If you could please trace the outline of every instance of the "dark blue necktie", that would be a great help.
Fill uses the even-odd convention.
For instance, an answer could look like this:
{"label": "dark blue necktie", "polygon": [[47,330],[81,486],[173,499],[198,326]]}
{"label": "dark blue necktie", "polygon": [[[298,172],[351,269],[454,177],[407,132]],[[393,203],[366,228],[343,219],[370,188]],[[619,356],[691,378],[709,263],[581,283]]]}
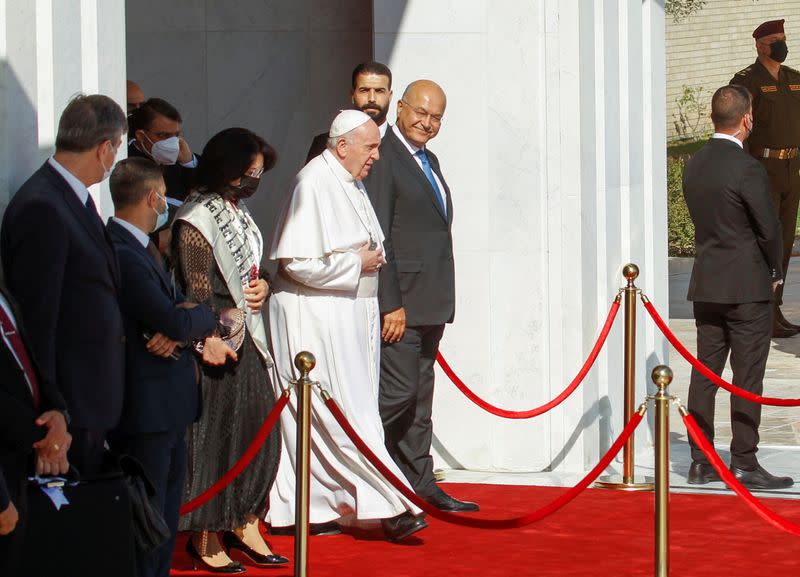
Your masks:
{"label": "dark blue necktie", "polygon": [[430,183],[435,193],[435,195],[443,214],[447,214],[445,201],[435,179],[426,153],[423,148],[414,153],[421,161],[423,171],[427,179]]}
{"label": "dark blue necktie", "polygon": [[89,214],[90,219],[97,228],[101,235],[104,236],[104,226],[102,220],[99,215],[92,197],[89,193],[85,205]]}

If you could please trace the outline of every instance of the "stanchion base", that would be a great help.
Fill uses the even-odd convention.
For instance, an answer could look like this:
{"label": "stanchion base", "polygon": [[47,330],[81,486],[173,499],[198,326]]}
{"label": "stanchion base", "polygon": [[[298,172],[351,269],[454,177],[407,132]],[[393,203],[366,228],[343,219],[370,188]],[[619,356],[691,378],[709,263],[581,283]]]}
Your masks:
{"label": "stanchion base", "polygon": [[653,477],[637,476],[633,477],[633,482],[625,483],[622,475],[610,475],[601,477],[592,485],[597,488],[626,491],[653,491],[655,486]]}

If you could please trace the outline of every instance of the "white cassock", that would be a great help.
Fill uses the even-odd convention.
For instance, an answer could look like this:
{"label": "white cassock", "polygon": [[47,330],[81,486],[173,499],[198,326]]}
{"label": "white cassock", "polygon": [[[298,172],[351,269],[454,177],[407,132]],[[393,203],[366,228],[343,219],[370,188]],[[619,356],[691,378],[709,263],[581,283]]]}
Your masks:
{"label": "white cassock", "polygon": [[[331,152],[327,150],[307,164],[295,178],[293,193],[274,237],[270,257],[280,261],[280,270],[273,284],[274,293],[269,302],[271,336],[278,378],[274,384],[277,396],[299,375],[292,362],[296,354],[305,350],[314,353],[317,363],[309,377],[329,391],[358,433],[382,461],[401,479],[406,480],[385,449],[383,428],[378,409],[378,387],[380,344],[380,317],[377,299],[378,273],[362,273],[358,248],[372,241],[382,248],[383,235],[363,185],[349,174]],[[356,448],[329,413],[315,389],[313,396],[310,517],[312,523],[390,518],[409,510],[416,514],[421,511],[397,493]],[[276,527],[295,524],[296,398],[293,392],[289,407],[281,415],[282,455],[276,479],[271,491],[267,521]]]}

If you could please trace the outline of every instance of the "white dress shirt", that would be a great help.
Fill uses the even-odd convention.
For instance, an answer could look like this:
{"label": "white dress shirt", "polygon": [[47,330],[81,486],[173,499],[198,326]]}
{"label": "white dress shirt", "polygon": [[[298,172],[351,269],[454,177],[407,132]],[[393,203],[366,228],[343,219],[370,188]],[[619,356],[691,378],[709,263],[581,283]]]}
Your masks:
{"label": "white dress shirt", "polygon": [[731,141],[737,144],[740,148],[744,148],[743,147],[742,141],[731,135],[722,133],[714,133],[711,138],[718,139],[722,139]]}
{"label": "white dress shirt", "polygon": [[[420,168],[424,172],[421,159],[415,154],[421,149],[409,142],[400,131],[396,125],[392,125],[392,130],[398,138],[406,147]],[[439,190],[446,210],[447,202],[447,193],[438,176],[435,171],[433,171],[431,165],[431,170]]]}
{"label": "white dress shirt", "polygon": [[111,218],[125,229],[129,231],[144,248],[148,248],[147,247],[150,241],[149,236],[136,226],[124,220],[115,216]]}

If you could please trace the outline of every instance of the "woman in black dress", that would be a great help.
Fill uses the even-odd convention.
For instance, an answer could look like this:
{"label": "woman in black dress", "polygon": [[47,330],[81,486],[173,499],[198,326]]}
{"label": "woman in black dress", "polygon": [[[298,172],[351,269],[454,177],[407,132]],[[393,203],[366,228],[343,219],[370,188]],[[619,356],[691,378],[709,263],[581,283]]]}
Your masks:
{"label": "woman in black dress", "polygon": [[[208,337],[203,344],[202,386],[203,408],[201,417],[188,431],[188,470],[185,493],[186,500],[193,498],[208,488],[235,464],[276,402],[269,377],[273,364],[269,351],[261,311],[268,294],[267,277],[259,272],[263,249],[262,237],[243,200],[256,192],[261,175],[275,164],[275,151],[262,139],[244,128],[230,128],[211,138],[203,151],[197,173],[198,187],[189,196],[176,217],[173,254],[177,256],[176,275],[189,301],[209,304],[221,320],[218,336]],[[280,449],[279,432],[276,428],[250,465],[221,493],[181,519],[181,529],[195,532],[187,544],[187,553],[207,571],[230,573],[243,572],[244,567],[230,558],[231,550],[237,549],[257,565],[270,566],[288,564],[286,557],[273,554],[259,532],[259,520],[265,517],[268,494],[276,473]]]}

